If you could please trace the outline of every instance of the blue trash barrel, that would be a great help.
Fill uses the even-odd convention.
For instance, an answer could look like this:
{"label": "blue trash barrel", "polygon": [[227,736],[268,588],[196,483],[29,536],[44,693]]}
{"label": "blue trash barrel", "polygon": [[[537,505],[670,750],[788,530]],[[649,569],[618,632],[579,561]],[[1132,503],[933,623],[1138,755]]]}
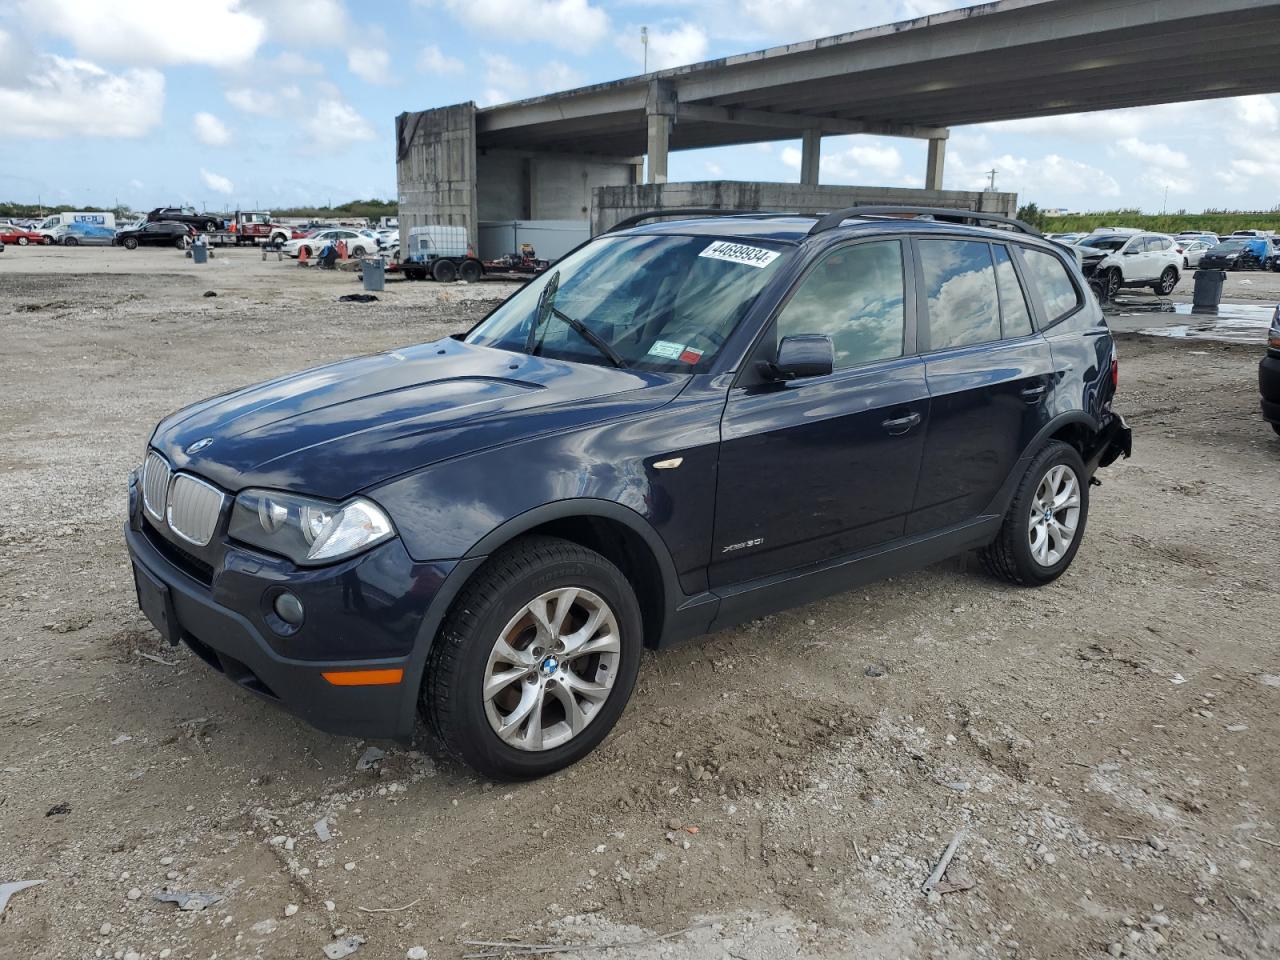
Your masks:
{"label": "blue trash barrel", "polygon": [[194,264],[203,264],[207,262],[208,258],[208,248],[206,245],[197,243],[191,247],[191,253]]}
{"label": "blue trash barrel", "polygon": [[379,292],[385,289],[385,259],[381,257],[374,258],[367,258],[362,261],[362,274],[364,291]]}
{"label": "blue trash barrel", "polygon": [[1226,277],[1226,271],[1211,269],[1199,269],[1194,275],[1193,306],[1193,312],[1212,312],[1216,310],[1221,302],[1223,287]]}

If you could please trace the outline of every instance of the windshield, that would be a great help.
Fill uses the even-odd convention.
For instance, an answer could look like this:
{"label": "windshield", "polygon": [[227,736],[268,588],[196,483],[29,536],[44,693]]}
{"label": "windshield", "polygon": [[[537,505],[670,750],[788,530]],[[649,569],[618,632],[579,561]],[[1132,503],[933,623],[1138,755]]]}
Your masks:
{"label": "windshield", "polygon": [[1091,247],[1107,251],[1119,250],[1131,238],[1127,235],[1122,236],[1108,235],[1093,235],[1079,241],[1076,245],[1084,247]]}
{"label": "windshield", "polygon": [[465,341],[523,353],[531,342],[535,354],[594,364],[609,364],[611,359],[563,317],[544,314],[539,324],[538,305],[544,289],[554,281],[553,311],[571,318],[611,349],[626,366],[658,371],[690,373],[706,369],[784,259],[782,246],[755,240],[740,243],[703,236],[621,236],[601,238],[574,253],[519,291],[466,337]]}
{"label": "windshield", "polygon": [[1246,248],[1246,242],[1241,240],[1223,242],[1212,248],[1212,252],[1217,253],[1225,253],[1238,252]]}

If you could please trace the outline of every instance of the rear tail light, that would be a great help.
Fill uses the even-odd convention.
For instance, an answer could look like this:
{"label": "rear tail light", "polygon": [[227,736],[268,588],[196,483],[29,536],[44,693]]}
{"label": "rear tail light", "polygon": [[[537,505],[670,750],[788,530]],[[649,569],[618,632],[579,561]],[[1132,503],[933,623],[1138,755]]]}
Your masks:
{"label": "rear tail light", "polygon": [[1273,315],[1268,334],[1268,346],[1273,349],[1280,349],[1280,305],[1278,305]]}
{"label": "rear tail light", "polygon": [[1113,390],[1118,389],[1118,380],[1119,376],[1118,365],[1118,358],[1113,354],[1110,367],[1110,374]]}

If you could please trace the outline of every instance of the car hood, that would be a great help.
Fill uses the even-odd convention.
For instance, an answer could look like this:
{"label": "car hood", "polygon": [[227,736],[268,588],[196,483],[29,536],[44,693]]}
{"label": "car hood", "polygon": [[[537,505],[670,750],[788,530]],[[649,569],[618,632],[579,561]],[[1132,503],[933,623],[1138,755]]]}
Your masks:
{"label": "car hood", "polygon": [[686,375],[662,374],[568,362],[471,345],[450,339],[338,362],[206,400],[170,415],[159,424],[150,443],[177,469],[194,472],[232,492],[251,487],[267,487],[337,499],[430,464],[500,444],[588,425],[658,407],[674,398],[689,379]]}

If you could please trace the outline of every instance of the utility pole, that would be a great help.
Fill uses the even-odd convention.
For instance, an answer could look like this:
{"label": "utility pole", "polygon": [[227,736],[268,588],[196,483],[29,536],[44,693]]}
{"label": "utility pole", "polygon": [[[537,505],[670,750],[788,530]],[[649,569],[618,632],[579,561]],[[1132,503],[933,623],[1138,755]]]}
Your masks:
{"label": "utility pole", "polygon": [[988,172],[989,185],[988,190],[991,192],[995,192],[995,180],[997,173],[997,169],[993,168]]}
{"label": "utility pole", "polygon": [[1165,215],[1167,207],[1167,196],[1169,187],[1167,183],[1164,188],[1164,195],[1162,203],[1162,210],[1160,214]]}
{"label": "utility pole", "polygon": [[642,26],[640,33],[641,41],[643,49],[643,72],[647,73],[648,32],[647,30],[647,26]]}

